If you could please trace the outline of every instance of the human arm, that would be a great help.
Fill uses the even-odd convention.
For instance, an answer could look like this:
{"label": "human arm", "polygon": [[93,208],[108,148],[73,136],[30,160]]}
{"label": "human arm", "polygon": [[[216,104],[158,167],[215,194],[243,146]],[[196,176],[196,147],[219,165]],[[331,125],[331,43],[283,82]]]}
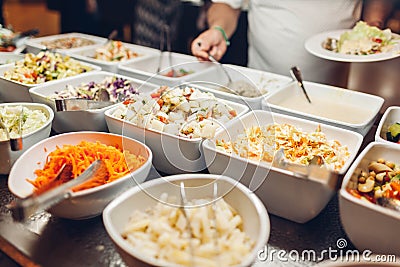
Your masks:
{"label": "human arm", "polygon": [[240,13],[240,9],[236,9],[227,4],[223,3],[213,3],[210,7],[207,14],[208,20],[209,29],[200,34],[192,43],[191,48],[192,54],[199,58],[203,60],[207,60],[209,53],[215,57],[215,59],[220,60],[225,53],[227,49],[227,45],[224,37],[222,32],[215,27],[221,27],[225,32],[228,38],[232,36],[236,29],[238,20]]}
{"label": "human arm", "polygon": [[393,9],[394,5],[394,1],[392,0],[365,0],[364,5],[363,16],[363,20],[369,24],[367,25],[374,26],[380,28],[384,27],[386,19],[388,18]]}

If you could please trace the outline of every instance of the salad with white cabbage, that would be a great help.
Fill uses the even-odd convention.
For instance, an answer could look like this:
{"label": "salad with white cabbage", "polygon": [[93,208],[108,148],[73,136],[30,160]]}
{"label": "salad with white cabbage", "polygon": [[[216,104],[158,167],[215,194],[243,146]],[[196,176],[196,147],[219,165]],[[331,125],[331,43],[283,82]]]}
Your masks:
{"label": "salad with white cabbage", "polygon": [[75,86],[68,84],[65,89],[55,93],[49,96],[50,99],[57,99],[78,98],[92,100],[99,100],[99,96],[98,91],[105,89],[109,93],[111,102],[117,102],[121,99],[126,99],[131,97],[139,93],[138,89],[131,82],[126,79],[113,76],[109,76],[102,81],[97,83],[93,81],[88,83],[84,83],[79,86]]}
{"label": "salad with white cabbage", "polygon": [[114,111],[112,116],[131,122],[140,127],[151,129],[189,138],[212,138],[215,134],[215,132],[221,123],[225,123],[237,116],[237,111],[216,98],[212,93],[206,92],[202,92],[197,89],[189,87],[171,89],[167,87],[161,87],[157,93],[153,93],[151,96],[145,95],[135,95]]}
{"label": "salad with white cabbage", "polygon": [[392,33],[390,29],[381,30],[374,26],[370,26],[365,22],[359,21],[351,31],[347,31],[340,36],[338,43],[337,52],[342,54],[359,55],[367,55],[379,53],[388,52],[392,49],[394,43]]}
{"label": "salad with white cabbage", "polygon": [[47,51],[45,52],[41,52],[36,55],[31,53],[26,54],[24,60],[15,62],[15,66],[3,74],[4,78],[27,84],[38,84],[67,77],[74,76],[92,70],[92,68],[80,62],[70,58],[69,56],[64,56],[60,54]]}
{"label": "salad with white cabbage", "polygon": [[338,140],[329,140],[321,130],[320,126],[313,132],[305,132],[295,126],[288,124],[274,124],[256,126],[247,128],[232,141],[216,140],[216,148],[221,151],[236,155],[253,160],[258,161],[272,162],[274,158],[275,152],[282,148],[286,159],[291,162],[303,165],[309,165],[314,156],[321,156],[329,169],[336,171],[340,171],[348,159],[350,154],[347,146],[343,145]]}
{"label": "salad with white cabbage", "polygon": [[[20,137],[19,127],[21,115],[21,112],[23,112],[22,120],[22,136],[29,134],[42,127],[49,119],[46,114],[42,111],[37,109],[32,109],[28,107],[18,106],[0,106],[0,119],[6,127],[10,135],[10,138],[16,138]],[[7,140],[7,134],[4,129],[0,128],[0,141]]]}

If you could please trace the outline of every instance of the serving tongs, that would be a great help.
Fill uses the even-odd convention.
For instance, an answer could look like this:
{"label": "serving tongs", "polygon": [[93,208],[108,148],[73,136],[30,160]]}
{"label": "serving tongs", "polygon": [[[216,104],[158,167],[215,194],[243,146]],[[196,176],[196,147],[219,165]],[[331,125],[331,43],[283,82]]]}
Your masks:
{"label": "serving tongs", "polygon": [[[70,197],[72,193],[72,188],[82,184],[102,173],[105,167],[105,163],[101,160],[95,160],[80,176],[71,179],[72,167],[71,165],[64,164],[61,168],[57,175],[49,184],[46,188],[50,188],[49,190],[38,192],[31,195],[23,199],[16,199],[6,206],[12,213],[13,220],[22,222],[27,220],[31,216],[41,211],[46,210],[57,204],[61,201]],[[69,181],[60,185],[61,182],[69,179]]]}
{"label": "serving tongs", "polygon": [[0,120],[0,128],[4,129],[4,130],[6,134],[8,142],[9,140],[11,150],[14,151],[19,151],[23,149],[23,140],[22,135],[23,135],[22,131],[23,117],[23,112],[24,108],[22,107],[19,117],[18,132],[19,130],[19,137],[15,138],[11,138],[8,130],[4,123],[3,123],[1,119]]}
{"label": "serving tongs", "polygon": [[307,93],[303,83],[302,76],[300,70],[297,66],[295,66],[290,69],[290,71],[291,75],[294,80],[297,81],[298,86],[301,88],[308,102],[311,103],[311,101]]}
{"label": "serving tongs", "polygon": [[324,160],[322,156],[316,155],[310,160],[309,165],[304,165],[291,162],[285,157],[283,147],[275,153],[273,161],[271,165],[286,172],[290,172],[288,174],[295,177],[312,181],[324,184],[334,189],[336,188],[338,176],[338,173],[330,170]]}
{"label": "serving tongs", "polygon": [[115,104],[115,102],[109,101],[101,101],[84,99],[74,98],[70,98],[68,99],[57,99],[55,100],[56,110],[57,112],[74,111],[81,111],[93,109],[99,109]]}
{"label": "serving tongs", "polygon": [[159,74],[161,70],[162,63],[165,44],[164,42],[166,41],[167,50],[168,54],[168,58],[169,64],[168,63],[169,68],[172,73],[172,77],[176,77],[176,72],[172,65],[172,51],[170,35],[170,28],[168,25],[164,25],[164,26],[160,33],[160,49],[159,47],[160,53],[159,60],[157,69],[156,73]]}
{"label": "serving tongs", "polygon": [[[188,205],[188,201],[186,195],[184,182],[182,180],[180,183],[180,194],[181,204],[180,208],[187,222],[187,229],[189,240],[191,239],[192,235],[192,230],[189,218],[189,216],[186,211],[185,207]],[[212,209],[213,213],[212,222],[215,228],[214,242],[215,248],[215,249],[219,251],[218,242],[218,237],[216,213],[217,211],[216,202],[218,198],[218,186],[217,182],[213,182],[213,195],[212,204]],[[189,242],[190,249],[192,257],[194,254],[194,249],[191,242]],[[194,261],[193,263],[192,261],[190,266],[194,266]]]}
{"label": "serving tongs", "polygon": [[[94,109],[100,109],[116,103],[111,101],[110,102],[110,97],[109,92],[105,89],[99,89],[96,93],[98,100],[93,100],[81,98],[75,98],[55,99],[56,112],[72,111],[78,111]],[[120,96],[118,94],[118,100],[122,100]]]}

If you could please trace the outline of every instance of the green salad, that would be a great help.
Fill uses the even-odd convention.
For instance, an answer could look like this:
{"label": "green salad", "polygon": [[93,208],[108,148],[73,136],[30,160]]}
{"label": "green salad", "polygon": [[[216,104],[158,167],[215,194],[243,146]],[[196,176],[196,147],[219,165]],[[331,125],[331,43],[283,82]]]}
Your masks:
{"label": "green salad", "polygon": [[379,53],[386,52],[390,51],[393,47],[393,37],[392,33],[390,29],[381,30],[374,26],[370,26],[365,22],[359,21],[352,30],[344,33],[340,36],[338,44],[338,52],[343,54],[358,55],[367,55]]}

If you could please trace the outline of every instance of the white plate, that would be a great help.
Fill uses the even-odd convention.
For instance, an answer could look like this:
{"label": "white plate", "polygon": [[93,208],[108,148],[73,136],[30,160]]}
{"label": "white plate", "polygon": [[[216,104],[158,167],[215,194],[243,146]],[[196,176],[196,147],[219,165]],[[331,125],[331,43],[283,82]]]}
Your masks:
{"label": "white plate", "polygon": [[368,55],[352,55],[342,54],[324,49],[321,44],[329,37],[339,39],[340,35],[345,32],[352,29],[343,29],[341,30],[329,31],[318,34],[313,36],[306,40],[305,45],[306,50],[312,54],[318,57],[330,60],[344,62],[373,62],[387,60],[395,58],[400,56],[400,42],[397,41],[393,48],[390,52]]}

